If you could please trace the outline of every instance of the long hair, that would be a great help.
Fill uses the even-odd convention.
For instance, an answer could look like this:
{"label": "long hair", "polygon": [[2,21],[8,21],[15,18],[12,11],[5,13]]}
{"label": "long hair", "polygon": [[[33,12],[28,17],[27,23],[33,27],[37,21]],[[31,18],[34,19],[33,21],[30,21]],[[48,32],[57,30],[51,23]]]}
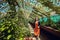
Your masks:
{"label": "long hair", "polygon": [[[34,22],[35,24],[36,21],[38,21],[38,26],[40,26],[40,22],[39,19],[40,18],[36,17]],[[37,20],[36,19],[37,18],[39,18]],[[35,26],[36,25],[34,25],[34,26]]]}

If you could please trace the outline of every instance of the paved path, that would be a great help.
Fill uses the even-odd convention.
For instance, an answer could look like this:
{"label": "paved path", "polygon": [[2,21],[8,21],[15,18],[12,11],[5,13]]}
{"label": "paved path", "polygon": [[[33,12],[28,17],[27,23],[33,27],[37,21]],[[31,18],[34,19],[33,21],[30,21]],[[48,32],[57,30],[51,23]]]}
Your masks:
{"label": "paved path", "polygon": [[30,24],[27,25],[29,25],[29,29],[32,34],[34,33],[34,31]]}

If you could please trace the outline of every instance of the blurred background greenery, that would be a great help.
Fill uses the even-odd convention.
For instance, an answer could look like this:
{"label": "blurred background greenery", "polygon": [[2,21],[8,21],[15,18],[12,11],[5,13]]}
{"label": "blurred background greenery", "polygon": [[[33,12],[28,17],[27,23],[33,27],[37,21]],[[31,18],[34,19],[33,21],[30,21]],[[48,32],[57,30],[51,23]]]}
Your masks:
{"label": "blurred background greenery", "polygon": [[28,25],[29,21],[33,23],[36,16],[38,16],[40,23],[42,26],[49,26],[60,31],[60,1],[58,0],[0,0],[0,39],[3,40],[23,40],[23,38],[29,36],[27,37],[31,36],[31,35]]}

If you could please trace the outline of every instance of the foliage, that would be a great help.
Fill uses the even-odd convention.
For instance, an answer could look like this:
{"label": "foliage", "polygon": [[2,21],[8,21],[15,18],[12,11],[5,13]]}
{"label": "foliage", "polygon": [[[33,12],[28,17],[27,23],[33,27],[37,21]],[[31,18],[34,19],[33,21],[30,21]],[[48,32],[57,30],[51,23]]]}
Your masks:
{"label": "foliage", "polygon": [[4,17],[0,19],[0,39],[3,40],[13,40],[17,39],[15,40],[22,38],[26,36],[30,36],[30,33],[27,26],[29,24],[26,24],[25,20],[26,21],[23,16],[23,14],[17,15],[20,13],[12,12],[8,12],[10,13],[6,13],[8,14]]}
{"label": "foliage", "polygon": [[43,19],[42,23],[41,21],[41,25],[49,27],[51,27],[60,31],[60,21],[56,22],[55,22],[50,19],[48,19],[45,23]]}
{"label": "foliage", "polygon": [[[11,10],[10,12],[7,12],[7,14],[5,16],[3,15],[1,16],[1,18],[0,18],[0,40],[23,40],[24,37],[26,37],[26,36],[30,36],[30,32],[28,27],[28,19],[26,19],[26,17],[24,16],[23,10],[20,9],[19,10],[17,13],[15,7],[18,6],[18,2],[16,0],[6,0],[8,2],[9,5]],[[20,7],[19,8],[20,8]],[[4,17],[3,17],[4,16]]]}

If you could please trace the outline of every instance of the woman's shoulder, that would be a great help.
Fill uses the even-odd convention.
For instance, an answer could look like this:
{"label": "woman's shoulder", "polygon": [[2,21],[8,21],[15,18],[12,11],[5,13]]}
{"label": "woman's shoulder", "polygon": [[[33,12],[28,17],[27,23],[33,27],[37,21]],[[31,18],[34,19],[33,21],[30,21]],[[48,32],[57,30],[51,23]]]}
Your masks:
{"label": "woman's shoulder", "polygon": [[37,23],[38,23],[38,21],[34,22]]}

